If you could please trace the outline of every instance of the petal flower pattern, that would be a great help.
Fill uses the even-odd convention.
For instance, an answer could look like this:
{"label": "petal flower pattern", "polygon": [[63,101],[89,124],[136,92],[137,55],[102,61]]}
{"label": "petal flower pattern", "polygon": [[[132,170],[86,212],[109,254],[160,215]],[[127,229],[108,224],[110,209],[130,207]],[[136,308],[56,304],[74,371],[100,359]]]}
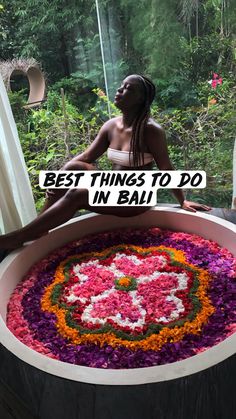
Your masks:
{"label": "petal flower pattern", "polygon": [[[128,328],[132,331],[138,330],[139,332],[147,329],[148,324],[159,322],[167,323],[178,318],[185,310],[183,301],[177,297],[176,292],[187,289],[189,277],[188,272],[164,272],[165,266],[168,266],[169,255],[143,255],[129,255],[117,252],[113,257],[109,266],[105,266],[99,263],[99,259],[91,260],[77,264],[72,269],[73,280],[64,290],[63,301],[68,303],[77,301],[84,304],[84,309],[81,314],[81,324],[86,327],[86,324],[103,325],[107,324],[116,325],[122,328]],[[137,285],[135,290],[125,287],[117,290],[117,282],[125,278],[134,277]]]}
{"label": "petal flower pattern", "polygon": [[228,250],[222,248],[216,243],[193,234],[151,228],[144,230],[125,230],[102,233],[70,243],[55,251],[33,266],[25,277],[17,286],[12,295],[8,306],[7,325],[17,338],[33,349],[48,356],[65,362],[99,368],[137,368],[173,362],[190,357],[219,343],[236,331],[236,311],[235,306],[236,280],[236,260]]}

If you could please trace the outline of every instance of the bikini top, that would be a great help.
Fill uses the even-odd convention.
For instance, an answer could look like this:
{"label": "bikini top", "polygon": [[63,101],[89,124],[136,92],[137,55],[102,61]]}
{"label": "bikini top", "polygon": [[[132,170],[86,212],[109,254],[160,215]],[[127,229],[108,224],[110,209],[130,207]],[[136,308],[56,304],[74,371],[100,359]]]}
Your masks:
{"label": "bikini top", "polygon": [[[118,150],[113,149],[108,147],[107,152],[107,156],[110,161],[112,161],[112,163],[117,164],[122,166],[133,167],[134,163],[133,158],[133,152]],[[148,153],[144,153],[144,163],[142,164],[146,165],[154,160],[152,154]],[[142,155],[140,155],[140,160],[142,163]]]}

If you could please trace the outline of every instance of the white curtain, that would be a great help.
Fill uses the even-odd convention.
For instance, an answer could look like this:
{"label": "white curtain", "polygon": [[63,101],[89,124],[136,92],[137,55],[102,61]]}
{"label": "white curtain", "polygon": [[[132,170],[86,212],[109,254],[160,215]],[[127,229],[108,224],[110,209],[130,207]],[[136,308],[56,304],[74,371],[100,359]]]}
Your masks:
{"label": "white curtain", "polygon": [[0,234],[7,233],[23,226],[36,217],[36,212],[30,183],[20,143],[16,126],[5,87],[1,75],[0,78]]}

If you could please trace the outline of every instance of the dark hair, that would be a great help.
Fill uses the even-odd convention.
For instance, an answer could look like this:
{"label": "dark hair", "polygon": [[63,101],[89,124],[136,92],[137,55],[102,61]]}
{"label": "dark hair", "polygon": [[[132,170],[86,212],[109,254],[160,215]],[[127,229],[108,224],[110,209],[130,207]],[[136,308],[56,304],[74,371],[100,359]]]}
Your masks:
{"label": "dark hair", "polygon": [[134,122],[132,133],[130,150],[133,155],[133,162],[134,166],[140,166],[144,164],[144,154],[142,144],[143,142],[144,130],[147,124],[148,120],[150,116],[150,107],[154,99],[156,91],[155,87],[151,80],[145,76],[141,75],[133,75],[136,77],[142,82],[144,89],[144,101],[143,105]]}

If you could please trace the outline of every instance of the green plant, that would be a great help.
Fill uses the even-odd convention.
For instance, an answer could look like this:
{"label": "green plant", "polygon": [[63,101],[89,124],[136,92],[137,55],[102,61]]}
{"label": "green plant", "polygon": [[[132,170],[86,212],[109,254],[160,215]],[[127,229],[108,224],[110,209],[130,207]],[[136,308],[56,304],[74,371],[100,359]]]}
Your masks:
{"label": "green plant", "polygon": [[25,106],[27,102],[27,94],[25,90],[24,89],[16,92],[14,92],[8,91],[8,95],[11,105],[13,113],[15,117],[18,121],[25,121],[27,118],[27,113],[24,108],[24,104]]}
{"label": "green plant", "polygon": [[[224,85],[224,77],[223,84],[218,92],[218,102],[214,105],[208,105],[209,98],[208,94],[209,84],[199,85],[199,95],[202,105],[197,107],[188,107],[184,109],[175,108],[162,110],[158,106],[153,106],[152,117],[164,127],[167,135],[170,157],[176,169],[201,170],[207,170],[207,188],[203,190],[187,190],[187,198],[201,201],[213,206],[230,206],[232,185],[232,154],[235,132],[235,102],[236,90],[231,81]],[[108,119],[107,99],[102,90],[97,89],[93,92],[98,96],[96,104],[85,113],[80,112],[67,98],[65,104],[66,115],[68,126],[68,145],[65,144],[65,123],[60,95],[50,90],[48,94],[48,100],[41,109],[25,111],[21,109],[19,104],[17,105],[23,113],[23,119],[18,112],[15,117],[24,154],[38,210],[40,209],[44,200],[44,192],[38,187],[38,175],[40,170],[59,170],[67,160],[83,151],[94,139],[104,121]],[[158,202],[176,202],[168,190],[159,190],[157,196]],[[112,169],[105,153],[98,161],[98,167],[102,170]],[[112,116],[116,116],[120,113],[111,102],[110,104]],[[9,98],[17,103],[15,94]],[[66,156],[68,146],[70,155]]]}
{"label": "green plant", "polygon": [[81,112],[86,112],[90,108],[96,104],[97,97],[93,90],[96,86],[89,80],[85,78],[79,77],[71,77],[69,78],[64,78],[57,82],[52,86],[51,91],[60,94],[61,88],[63,88],[68,101],[73,105],[77,107]]}

